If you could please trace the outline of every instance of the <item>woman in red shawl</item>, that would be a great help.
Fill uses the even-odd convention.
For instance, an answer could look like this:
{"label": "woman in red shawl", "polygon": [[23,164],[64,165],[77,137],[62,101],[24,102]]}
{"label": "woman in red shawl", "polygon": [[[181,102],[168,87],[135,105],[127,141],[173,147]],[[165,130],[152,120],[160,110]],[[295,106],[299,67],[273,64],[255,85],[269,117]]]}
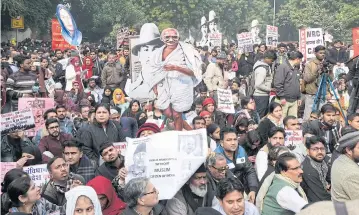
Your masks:
{"label": "woman in red shawl", "polygon": [[85,79],[86,81],[93,76],[93,68],[94,64],[91,58],[89,57],[84,57],[84,64],[82,65],[82,69],[85,70],[87,70],[87,72],[85,72]]}
{"label": "woman in red shawl", "polygon": [[126,204],[117,196],[117,194],[114,189],[110,180],[102,176],[97,176],[87,183],[87,186],[91,186],[96,192],[98,196],[101,205],[102,213],[105,215],[119,215],[126,208]]}

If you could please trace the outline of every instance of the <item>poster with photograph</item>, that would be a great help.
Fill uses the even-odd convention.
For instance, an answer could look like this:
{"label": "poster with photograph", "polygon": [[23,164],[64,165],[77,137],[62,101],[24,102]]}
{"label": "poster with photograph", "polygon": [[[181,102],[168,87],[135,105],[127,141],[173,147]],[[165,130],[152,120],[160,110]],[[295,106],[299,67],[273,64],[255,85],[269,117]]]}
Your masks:
{"label": "poster with photograph", "polygon": [[223,112],[223,113],[227,113],[231,114],[235,113],[233,101],[232,93],[230,89],[222,89],[218,88],[217,90],[218,100],[218,105],[217,110]]}
{"label": "poster with photograph", "polygon": [[[126,179],[127,183],[130,179],[145,176],[149,178],[154,185],[159,191],[159,199],[171,199],[188,180],[205,160],[207,155],[208,150],[206,132],[205,128],[200,130],[186,131],[170,131],[153,135],[147,137],[134,139],[127,138],[128,145],[125,160],[125,165],[128,170],[128,176]],[[170,140],[171,144],[167,144]]]}
{"label": "poster with photograph", "polygon": [[32,110],[28,108],[28,109],[21,110],[4,114],[1,114],[1,134],[5,134],[18,130],[27,130],[35,127],[35,123],[34,116]]}
{"label": "poster with photograph", "polygon": [[323,31],[322,28],[304,28],[299,30],[299,47],[304,56],[304,60],[308,60],[315,57],[315,54],[314,49],[319,45],[324,45]]}
{"label": "poster with photograph", "polygon": [[53,93],[55,89],[55,82],[52,77],[49,79],[45,80],[45,86],[49,94],[53,94]]}
{"label": "poster with photograph", "polygon": [[209,33],[208,35],[209,51],[213,50],[217,46],[221,48],[222,46],[222,34],[220,33]]}
{"label": "poster with photograph", "polygon": [[[139,57],[139,56],[132,53],[131,54],[130,61],[131,79],[132,83],[133,81],[134,83],[141,74],[142,67],[141,64]],[[140,40],[139,36],[132,36],[129,38],[130,44],[130,52],[140,41]]]}
{"label": "poster with photograph", "polygon": [[285,146],[289,148],[293,154],[295,154],[299,161],[302,162],[305,158],[306,152],[306,148],[304,144],[304,138],[302,134],[302,130],[295,131],[291,130],[286,130],[285,145]]}
{"label": "poster with photograph", "polygon": [[240,53],[244,53],[253,52],[253,44],[252,33],[250,32],[244,32],[240,34],[237,34],[238,45],[238,49]]}
{"label": "poster with photograph", "polygon": [[278,27],[269,25],[267,25],[266,30],[266,45],[269,46],[273,47],[277,47],[278,41]]}
{"label": "poster with photograph", "polygon": [[30,108],[32,109],[33,116],[35,121],[35,128],[26,131],[26,135],[29,137],[32,137],[36,135],[36,131],[40,129],[45,123],[45,121],[43,117],[45,111],[51,108],[54,108],[55,103],[53,98],[19,98],[19,100],[18,104],[19,110],[22,110]]}

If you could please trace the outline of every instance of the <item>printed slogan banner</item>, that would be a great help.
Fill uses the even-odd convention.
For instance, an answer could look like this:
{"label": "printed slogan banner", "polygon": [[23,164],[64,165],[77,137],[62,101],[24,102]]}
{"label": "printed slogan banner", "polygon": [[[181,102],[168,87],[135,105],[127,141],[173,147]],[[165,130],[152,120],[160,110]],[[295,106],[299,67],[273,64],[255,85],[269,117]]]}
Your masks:
{"label": "printed slogan banner", "polygon": [[63,51],[63,50],[68,49],[75,49],[75,47],[70,45],[70,44],[66,42],[61,33],[61,27],[57,19],[53,18],[51,22],[52,22],[52,50],[59,49]]}
{"label": "printed slogan banner", "polygon": [[30,109],[19,110],[21,111],[10,112],[5,114],[1,114],[1,134],[5,134],[13,132],[17,130],[25,130],[30,129],[35,127],[35,122],[32,110]]}
{"label": "printed slogan banner", "polygon": [[267,25],[266,30],[266,45],[268,46],[277,47],[278,41],[278,27],[274,26]]}
{"label": "printed slogan banner", "polygon": [[[125,158],[125,165],[128,170],[128,174],[125,181],[127,182],[133,178],[144,177],[148,177],[154,185],[159,191],[159,199],[171,199],[205,161],[208,152],[206,132],[205,128],[200,130],[186,131],[170,131],[153,135],[148,137],[133,139],[127,138],[127,150]],[[171,140],[171,144],[167,143]]]}
{"label": "printed slogan banner", "polygon": [[234,107],[232,94],[231,90],[223,89],[218,88],[217,90],[218,98],[218,105],[217,110],[222,111],[220,112],[232,114],[235,113]]}
{"label": "printed slogan banner", "polygon": [[209,51],[213,50],[215,46],[221,47],[222,45],[222,34],[220,33],[209,33],[208,35],[209,47]]}
{"label": "printed slogan banner", "polygon": [[285,146],[289,148],[293,154],[295,154],[299,161],[301,162],[305,159],[304,155],[306,155],[306,148],[304,145],[304,139],[302,134],[302,130],[295,131],[291,130],[286,130],[285,145]]}
{"label": "printed slogan banner", "polygon": [[359,27],[355,28],[352,29],[353,45],[353,50],[354,52],[353,57],[355,57],[359,55]]}
{"label": "printed slogan banner", "polygon": [[304,60],[310,59],[315,57],[314,48],[319,45],[324,45],[323,34],[323,32],[321,28],[307,28],[305,29],[300,29],[299,32],[299,39],[300,45],[299,43],[300,50],[303,54],[304,56]]}
{"label": "printed slogan banner", "polygon": [[28,174],[36,186],[42,187],[44,185],[50,180],[50,176],[48,171],[47,168],[47,164],[39,164],[41,165],[36,165],[25,167],[23,169],[24,172],[28,173]]}
{"label": "printed slogan banner", "polygon": [[36,131],[40,129],[45,123],[43,116],[45,111],[51,108],[54,108],[54,99],[52,98],[19,98],[19,104],[18,106],[20,110],[31,108],[32,110],[33,115],[35,123],[35,129],[31,129],[26,131],[27,136],[32,137],[36,135]]}
{"label": "printed slogan banner", "polygon": [[240,53],[244,53],[253,52],[253,46],[252,33],[250,32],[244,32],[240,34],[237,34],[238,46],[239,51]]}

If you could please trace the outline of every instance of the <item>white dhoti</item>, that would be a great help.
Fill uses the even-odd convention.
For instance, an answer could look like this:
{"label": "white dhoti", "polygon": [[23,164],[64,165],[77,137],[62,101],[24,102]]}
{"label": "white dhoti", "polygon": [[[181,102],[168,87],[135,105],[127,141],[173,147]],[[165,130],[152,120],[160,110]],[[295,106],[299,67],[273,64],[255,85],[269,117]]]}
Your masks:
{"label": "white dhoti", "polygon": [[[184,44],[180,43],[175,50],[170,53],[164,61],[162,61],[162,54],[165,47],[162,47],[155,51],[151,63],[151,74],[152,78],[149,84],[151,90],[156,84],[158,93],[156,105],[162,110],[167,109],[172,103],[172,108],[177,112],[183,112],[189,110],[193,103],[193,89],[201,80],[201,72],[200,68],[201,60],[200,56],[195,53],[196,51],[185,46]],[[189,76],[178,71],[164,71],[163,68],[166,65],[176,65],[185,68],[191,69],[195,75],[194,77]]]}

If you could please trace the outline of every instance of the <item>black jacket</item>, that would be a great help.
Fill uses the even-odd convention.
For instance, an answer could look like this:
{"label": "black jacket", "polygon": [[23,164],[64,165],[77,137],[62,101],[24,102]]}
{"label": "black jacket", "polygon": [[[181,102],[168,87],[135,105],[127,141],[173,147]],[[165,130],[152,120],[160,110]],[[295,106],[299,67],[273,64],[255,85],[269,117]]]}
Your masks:
{"label": "black jacket", "polygon": [[[308,155],[302,163],[303,169],[303,181],[301,182],[301,186],[306,194],[310,203],[312,203],[320,201],[330,201],[331,199],[331,194],[325,190],[322,183],[319,178],[319,173],[314,169],[310,163],[310,158],[309,160]],[[329,169],[326,180],[330,185],[330,171]],[[327,162],[328,164],[330,157],[326,156],[323,162]]]}
{"label": "black jacket", "polygon": [[254,57],[255,57],[253,53],[251,53],[247,56],[246,57],[243,53],[238,61],[238,67],[237,78],[239,75],[243,76],[248,77],[251,72],[252,74],[253,68],[254,62],[255,64]]}
{"label": "black jacket", "polygon": [[331,128],[327,128],[320,120],[315,120],[310,122],[309,122],[307,127],[303,127],[303,135],[307,134],[311,134],[313,135],[322,137],[326,139],[326,135],[328,131],[329,133],[329,141],[327,140],[326,146],[327,154],[333,153],[334,149],[337,144],[340,137],[340,133],[341,127],[339,123]]}
{"label": "black jacket", "polygon": [[268,143],[268,139],[269,133],[270,132],[272,128],[276,127],[276,125],[269,119],[268,118],[264,118],[259,124],[256,130],[257,130],[261,138],[261,144],[259,148],[260,148]]}
{"label": "black jacket", "polygon": [[124,142],[125,140],[120,123],[115,121],[109,120],[107,127],[105,132],[101,124],[95,122],[91,124],[80,129],[82,130],[80,139],[84,144],[83,150],[87,157],[94,161],[94,162],[98,163],[100,155],[99,150],[100,145],[105,142]]}
{"label": "black jacket", "polygon": [[335,48],[333,48],[328,50],[328,56],[326,58],[331,64],[342,63],[346,62],[347,61],[347,57],[346,50],[342,48],[338,50]]}
{"label": "black jacket", "polygon": [[294,68],[289,64],[284,63],[278,66],[274,77],[274,87],[276,90],[277,97],[280,99],[285,99],[289,102],[293,102],[300,99],[301,94],[300,90],[300,86],[299,82],[300,76],[298,69]]}
{"label": "black jacket", "polygon": [[109,163],[104,162],[101,166],[98,167],[95,173],[95,176],[99,176],[100,175],[110,180],[111,181],[118,175],[118,171],[123,167],[124,167],[124,156],[120,155],[119,156],[120,161],[121,159],[121,164],[119,168]]}

